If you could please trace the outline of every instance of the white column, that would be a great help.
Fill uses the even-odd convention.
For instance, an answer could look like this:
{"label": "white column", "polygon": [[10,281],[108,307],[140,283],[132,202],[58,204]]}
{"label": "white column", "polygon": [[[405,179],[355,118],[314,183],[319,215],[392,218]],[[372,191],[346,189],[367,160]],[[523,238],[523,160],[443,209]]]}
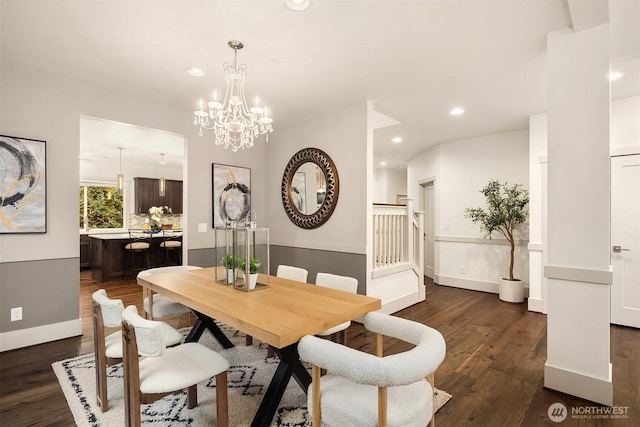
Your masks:
{"label": "white column", "polygon": [[548,308],[547,361],[545,365],[544,385],[549,388],[607,405],[613,404],[612,368],[610,361],[610,293],[611,275],[609,253],[609,128],[610,104],[608,75],[609,67],[609,23],[581,31],[563,30],[548,35],[548,263],[545,267],[545,275],[548,280]]}

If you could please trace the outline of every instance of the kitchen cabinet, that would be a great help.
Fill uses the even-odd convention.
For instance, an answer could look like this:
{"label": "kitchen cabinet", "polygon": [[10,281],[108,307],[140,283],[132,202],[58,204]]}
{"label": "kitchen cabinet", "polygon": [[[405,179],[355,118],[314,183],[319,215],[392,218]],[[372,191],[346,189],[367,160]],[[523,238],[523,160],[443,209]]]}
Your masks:
{"label": "kitchen cabinet", "polygon": [[181,214],[183,211],[183,182],[176,180],[166,180],[165,193],[164,197],[159,196],[159,179],[155,178],[148,178],[136,177],[134,180],[134,203],[135,213],[140,214],[147,213],[151,206],[168,206],[174,214]]}
{"label": "kitchen cabinet", "polygon": [[85,268],[90,266],[90,252],[89,248],[90,244],[90,238],[86,235],[80,235],[80,269]]}
{"label": "kitchen cabinet", "polygon": [[[116,234],[102,234],[88,235],[91,273],[91,278],[99,282],[104,282],[123,279],[129,277],[130,271],[131,256],[124,250],[124,246],[129,243],[129,233],[118,233]],[[151,268],[163,266],[165,258],[165,251],[160,245],[163,240],[163,233],[156,233],[151,235],[151,240],[149,252],[149,260]],[[182,241],[182,236],[180,235],[178,240]]]}

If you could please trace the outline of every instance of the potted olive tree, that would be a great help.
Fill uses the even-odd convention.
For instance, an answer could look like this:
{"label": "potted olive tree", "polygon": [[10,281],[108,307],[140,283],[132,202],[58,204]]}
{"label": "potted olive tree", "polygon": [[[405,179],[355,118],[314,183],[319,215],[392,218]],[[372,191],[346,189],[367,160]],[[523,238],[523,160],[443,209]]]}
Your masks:
{"label": "potted olive tree", "polygon": [[514,232],[519,225],[527,221],[529,197],[528,191],[519,184],[509,186],[496,180],[492,180],[480,191],[485,197],[487,208],[467,208],[464,215],[479,225],[485,236],[491,238],[494,231],[502,234],[509,243],[510,247],[509,276],[500,280],[499,296],[501,300],[511,302],[524,302],[524,285],[521,279],[514,278],[515,241]]}

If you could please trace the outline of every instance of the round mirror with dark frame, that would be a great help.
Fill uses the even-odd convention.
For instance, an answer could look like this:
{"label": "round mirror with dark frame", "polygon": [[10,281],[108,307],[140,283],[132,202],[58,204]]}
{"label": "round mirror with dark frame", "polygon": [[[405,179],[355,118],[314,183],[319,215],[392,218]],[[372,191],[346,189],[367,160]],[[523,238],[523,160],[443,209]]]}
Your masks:
{"label": "round mirror with dark frame", "polygon": [[339,192],[339,180],[337,170],[331,158],[324,151],[314,148],[305,148],[294,154],[286,166],[283,176],[281,188],[281,195],[284,208],[287,215],[292,222],[299,227],[306,229],[311,229],[319,227],[327,221],[333,212],[337,203]]}

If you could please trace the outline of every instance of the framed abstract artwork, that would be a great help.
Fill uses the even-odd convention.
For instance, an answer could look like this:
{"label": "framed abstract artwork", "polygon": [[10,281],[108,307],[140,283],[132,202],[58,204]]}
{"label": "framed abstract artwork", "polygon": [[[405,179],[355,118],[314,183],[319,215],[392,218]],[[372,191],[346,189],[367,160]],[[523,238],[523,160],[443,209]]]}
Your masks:
{"label": "framed abstract artwork", "polygon": [[46,142],[42,141],[3,135],[0,135],[0,233],[10,234],[17,233],[46,233],[47,219],[46,204]]}
{"label": "framed abstract artwork", "polygon": [[241,221],[246,220],[251,211],[251,168],[212,163],[212,170],[213,227],[225,227],[232,221]]}

